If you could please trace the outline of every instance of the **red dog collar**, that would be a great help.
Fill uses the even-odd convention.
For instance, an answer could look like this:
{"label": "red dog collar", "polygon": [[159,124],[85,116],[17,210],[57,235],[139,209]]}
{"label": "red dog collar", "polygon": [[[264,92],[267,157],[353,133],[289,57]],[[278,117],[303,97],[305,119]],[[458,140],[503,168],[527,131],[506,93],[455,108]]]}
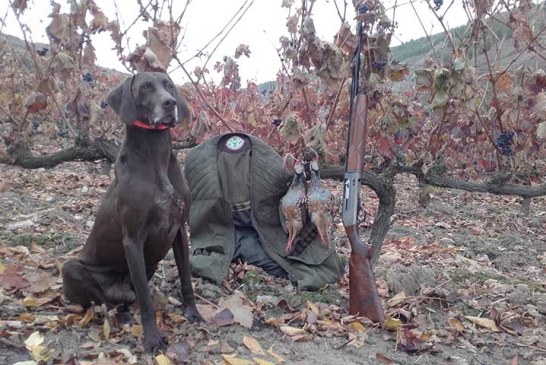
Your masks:
{"label": "red dog collar", "polygon": [[138,120],[134,120],[132,125],[143,129],[152,130],[157,130],[161,131],[170,128],[170,126],[166,124],[158,124],[156,127],[152,126],[151,125]]}

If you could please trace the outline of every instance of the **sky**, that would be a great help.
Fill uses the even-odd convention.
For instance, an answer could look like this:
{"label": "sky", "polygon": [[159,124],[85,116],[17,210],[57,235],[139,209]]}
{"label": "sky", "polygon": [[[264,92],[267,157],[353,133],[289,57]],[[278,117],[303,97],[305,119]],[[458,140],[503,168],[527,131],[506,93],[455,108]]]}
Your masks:
{"label": "sky", "polygon": [[[285,26],[288,13],[288,9],[281,7],[282,0],[246,0],[247,5],[252,3],[247,12],[222,42],[209,61],[208,68],[214,76],[212,65],[227,55],[232,57],[238,44],[247,44],[251,52],[250,58],[243,57],[238,61],[241,78],[244,86],[246,81],[263,82],[273,80],[281,65],[276,50],[279,46],[279,38],[288,33]],[[182,61],[192,56],[216,35],[245,2],[245,0],[192,0],[181,23],[184,38],[180,52]],[[441,26],[424,0],[385,0],[383,3],[388,10],[388,16],[398,24],[392,46],[425,36],[425,30],[430,34],[442,31]],[[341,24],[333,0],[316,0],[313,12],[316,31],[323,40],[332,41]],[[35,42],[49,43],[44,30],[51,20],[46,16],[52,11],[48,0],[29,0],[29,8],[25,12],[23,20],[32,31],[32,37]],[[111,21],[115,18],[116,10],[114,3],[118,6],[122,30],[136,18],[139,10],[135,0],[94,0]],[[113,50],[113,43],[107,34],[103,33],[92,37],[99,65],[125,71]],[[451,28],[467,23],[467,17],[462,5],[462,0],[454,0],[443,20]],[[21,37],[21,32],[12,12],[6,7],[0,7],[0,15],[5,23],[0,25],[0,32]],[[129,34],[131,47],[146,43],[141,32],[148,26],[138,21]],[[189,61],[186,67],[190,70],[203,64],[205,58]],[[352,18],[352,1],[348,0],[348,19],[354,28],[355,24]],[[176,15],[187,1],[181,0],[174,0]],[[171,76],[182,79],[186,78],[182,73],[175,71]],[[438,13],[443,14],[450,2],[446,0],[445,4]],[[68,7],[63,0],[56,0],[67,10]],[[337,0],[338,5],[342,6],[344,0]],[[216,42],[207,50],[212,51]]]}

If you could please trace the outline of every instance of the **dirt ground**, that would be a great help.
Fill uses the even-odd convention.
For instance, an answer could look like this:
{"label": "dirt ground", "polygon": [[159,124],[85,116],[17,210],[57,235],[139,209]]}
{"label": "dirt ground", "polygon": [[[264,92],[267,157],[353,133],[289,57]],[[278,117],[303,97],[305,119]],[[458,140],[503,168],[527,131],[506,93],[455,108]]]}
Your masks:
{"label": "dirt ground", "polygon": [[[61,297],[59,268],[63,261],[75,255],[88,234],[99,204],[110,182],[110,177],[102,174],[100,164],[73,162],[51,169],[26,170],[9,166],[0,166],[0,351],[0,364],[34,364],[33,359],[44,363],[93,364],[166,364],[167,356],[174,363],[205,364],[470,364],[546,364],[546,197],[532,200],[530,217],[523,217],[518,198],[435,189],[429,207],[419,208],[417,184],[411,178],[400,176],[396,183],[397,195],[396,219],[387,237],[375,273],[389,322],[386,329],[376,329],[367,321],[350,317],[347,312],[347,278],[318,292],[297,292],[287,281],[270,278],[254,268],[234,263],[232,275],[221,288],[194,278],[199,305],[210,321],[200,324],[187,324],[181,315],[175,265],[171,255],[167,256],[154,278],[152,285],[161,327],[168,337],[169,349],[165,357],[152,357],[142,353],[141,328],[135,315],[129,323],[117,323],[115,315],[97,307],[94,313],[65,305]],[[344,257],[350,252],[336,211],[333,238],[338,251]],[[223,304],[235,313],[235,319],[223,324],[211,317]],[[366,209],[373,211],[376,202],[372,192],[365,191],[362,196]],[[341,183],[327,182],[334,192],[339,207]]]}

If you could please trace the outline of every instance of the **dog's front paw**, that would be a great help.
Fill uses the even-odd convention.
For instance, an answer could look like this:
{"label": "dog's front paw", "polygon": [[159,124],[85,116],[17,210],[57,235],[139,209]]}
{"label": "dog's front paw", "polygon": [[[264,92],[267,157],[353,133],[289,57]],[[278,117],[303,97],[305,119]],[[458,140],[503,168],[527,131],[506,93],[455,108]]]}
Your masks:
{"label": "dog's front paw", "polygon": [[200,322],[200,321],[204,321],[200,314],[199,313],[195,305],[191,305],[193,306],[188,306],[183,308],[184,317],[191,323]]}
{"label": "dog's front paw", "polygon": [[144,350],[149,353],[154,354],[166,349],[167,345],[167,344],[163,336],[158,332],[154,333],[156,334],[146,335],[145,334],[144,343]]}

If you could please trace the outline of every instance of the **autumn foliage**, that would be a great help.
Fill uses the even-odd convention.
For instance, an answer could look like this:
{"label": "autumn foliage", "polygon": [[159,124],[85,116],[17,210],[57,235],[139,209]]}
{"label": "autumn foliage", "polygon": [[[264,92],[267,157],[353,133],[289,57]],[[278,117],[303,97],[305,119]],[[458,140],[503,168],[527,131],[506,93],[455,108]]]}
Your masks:
{"label": "autumn foliage", "polygon": [[[2,62],[2,90],[0,115],[4,124],[5,160],[17,163],[16,146],[30,146],[36,131],[47,131],[51,139],[68,137],[79,143],[98,137],[120,137],[120,128],[103,101],[106,92],[121,81],[122,75],[97,67],[92,35],[106,31],[115,42],[118,55],[130,71],[183,69],[191,82],[180,86],[193,105],[195,122],[190,137],[199,142],[215,134],[228,131],[243,131],[259,136],[283,153],[296,149],[302,138],[306,145],[318,149],[326,163],[339,164],[344,161],[349,105],[350,68],[357,42],[353,20],[340,13],[340,29],[332,41],[320,39],[316,34],[311,2],[302,7],[289,0],[281,3],[287,10],[286,35],[280,38],[278,52],[283,67],[267,88],[249,81],[243,86],[238,71],[238,57],[252,57],[249,47],[241,43],[232,56],[226,55],[210,69],[206,65],[187,71],[177,54],[181,29],[173,13],[167,21],[142,8],[141,18],[149,23],[141,46],[131,51],[123,47],[126,30],[121,29],[117,20],[108,19],[93,0],[87,0],[63,14],[60,5],[53,2],[49,25],[45,28],[51,44],[46,50],[36,49],[24,24],[20,24],[28,42],[25,57],[4,41]],[[428,58],[411,75],[408,67],[393,60],[389,48],[396,23],[390,21],[381,2],[368,1],[364,17],[363,78],[361,82],[370,96],[368,159],[370,168],[395,159],[406,164],[418,163],[428,165],[440,158],[451,173],[475,177],[480,173],[509,169],[513,175],[525,176],[526,183],[539,177],[544,169],[546,126],[544,121],[546,110],[546,76],[542,68],[523,67],[495,63],[495,49],[487,39],[494,37],[488,30],[487,21],[503,11],[513,32],[513,45],[503,45],[524,53],[539,54],[544,28],[536,29],[529,21],[539,6],[522,1],[516,4],[492,7],[492,3],[478,1],[469,25],[472,30],[466,38],[458,39],[448,32],[452,56],[448,61]],[[13,1],[10,9],[18,19],[26,9],[27,1]],[[487,64],[474,65],[476,43],[481,49]],[[218,84],[207,77],[214,72],[223,76]],[[509,146],[508,150],[499,140],[501,135]],[[18,76],[21,69],[25,69],[26,77]]]}

